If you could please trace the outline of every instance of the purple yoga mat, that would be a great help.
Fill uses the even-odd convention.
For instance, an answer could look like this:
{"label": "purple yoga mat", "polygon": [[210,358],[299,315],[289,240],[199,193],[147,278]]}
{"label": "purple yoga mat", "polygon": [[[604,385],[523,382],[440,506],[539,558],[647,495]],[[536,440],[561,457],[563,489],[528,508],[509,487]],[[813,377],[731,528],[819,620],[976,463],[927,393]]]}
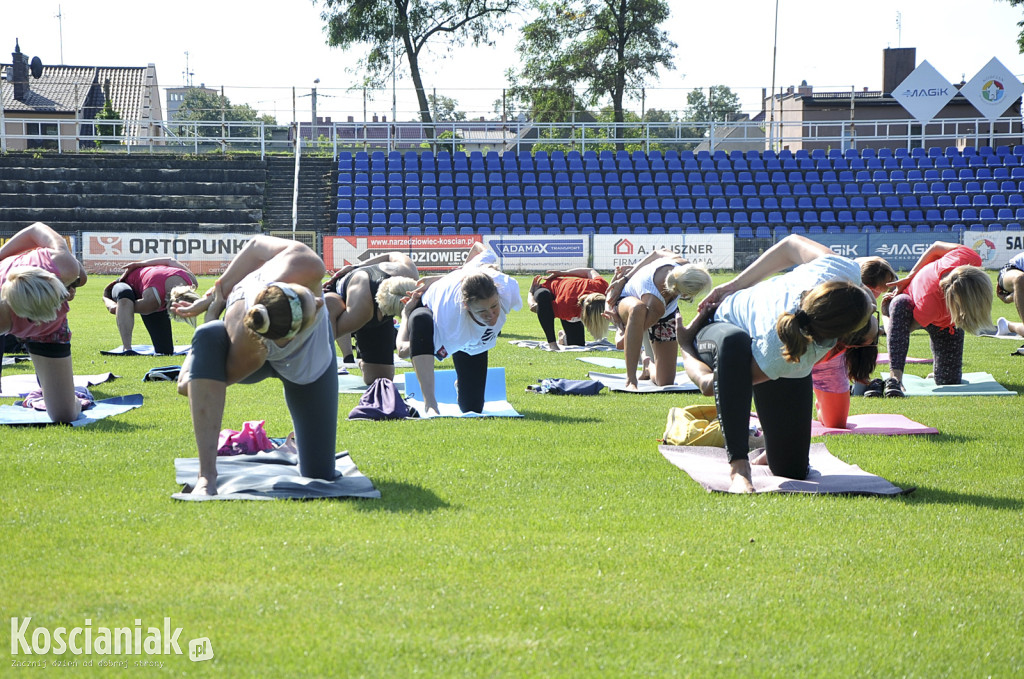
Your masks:
{"label": "purple yoga mat", "polygon": [[[848,416],[846,428],[838,428],[826,427],[816,420],[812,421],[811,436],[819,436],[833,434],[897,435],[914,435],[939,434],[939,430],[911,420],[900,414],[863,414]],[[761,425],[755,413],[751,413],[751,424]]]}

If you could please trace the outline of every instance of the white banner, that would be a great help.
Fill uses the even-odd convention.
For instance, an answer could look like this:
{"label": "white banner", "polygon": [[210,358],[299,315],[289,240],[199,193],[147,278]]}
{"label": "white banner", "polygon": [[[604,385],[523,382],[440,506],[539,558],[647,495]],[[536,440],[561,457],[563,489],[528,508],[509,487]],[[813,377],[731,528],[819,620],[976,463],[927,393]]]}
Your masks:
{"label": "white banner", "polygon": [[970,81],[958,90],[990,122],[999,118],[1024,92],[1024,86],[997,58],[993,58]]}
{"label": "white banner", "polygon": [[956,88],[946,79],[927,61],[923,61],[891,94],[914,118],[923,123],[930,121],[949,101],[957,92]]}
{"label": "white banner", "polygon": [[484,236],[484,242],[497,254],[502,270],[511,273],[525,273],[544,272],[548,270],[562,270],[587,267],[589,259],[589,243],[590,239],[588,235],[562,235],[510,236]]}
{"label": "white banner", "polygon": [[159,257],[172,257],[184,264],[195,274],[202,275],[222,273],[232,259],[254,235],[247,234],[222,233],[218,234],[167,233],[84,232],[82,236],[82,260],[88,273],[107,274],[120,273],[125,263]]}
{"label": "white banner", "polygon": [[984,268],[991,270],[997,270],[1003,267],[1013,256],[1024,251],[1024,231],[995,231],[979,232],[965,231],[962,236],[963,244],[973,248],[981,256]]}
{"label": "white banner", "polygon": [[594,246],[593,267],[601,271],[612,271],[619,266],[631,266],[644,258],[653,251],[659,249],[672,251],[692,262],[702,263],[710,270],[732,270],[734,265],[734,236],[730,234],[616,235],[599,234],[594,236]]}

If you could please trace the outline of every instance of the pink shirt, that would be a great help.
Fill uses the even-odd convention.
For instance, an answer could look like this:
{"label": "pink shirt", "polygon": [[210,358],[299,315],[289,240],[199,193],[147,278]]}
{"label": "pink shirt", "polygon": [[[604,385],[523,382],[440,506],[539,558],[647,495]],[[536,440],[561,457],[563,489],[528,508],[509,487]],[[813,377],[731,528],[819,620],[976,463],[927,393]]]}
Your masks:
{"label": "pink shirt", "polygon": [[177,276],[195,285],[196,281],[194,276],[187,271],[174,267],[162,265],[152,265],[134,269],[125,277],[124,282],[130,286],[137,299],[141,298],[145,290],[149,288],[155,288],[161,301],[161,307],[156,311],[162,311],[166,309],[167,294],[166,283],[169,278]]}
{"label": "pink shirt", "polygon": [[939,259],[924,266],[914,277],[905,290],[914,302],[913,318],[922,326],[934,325],[940,328],[952,328],[954,324],[952,320],[939,284],[940,279],[958,266],[966,265],[981,266],[982,262],[980,255],[969,247],[961,245],[947,253]]}
{"label": "pink shirt", "polygon": [[[53,321],[38,324],[16,316],[12,310],[10,314],[11,320],[11,328],[9,333],[20,339],[29,340],[48,337],[59,331],[65,326],[67,313],[69,309],[69,304],[65,300],[58,309],[57,316]],[[48,248],[37,248],[6,258],[0,262],[0,281],[5,281],[9,271],[16,266],[34,266],[59,276],[59,272],[52,259],[52,254]]]}

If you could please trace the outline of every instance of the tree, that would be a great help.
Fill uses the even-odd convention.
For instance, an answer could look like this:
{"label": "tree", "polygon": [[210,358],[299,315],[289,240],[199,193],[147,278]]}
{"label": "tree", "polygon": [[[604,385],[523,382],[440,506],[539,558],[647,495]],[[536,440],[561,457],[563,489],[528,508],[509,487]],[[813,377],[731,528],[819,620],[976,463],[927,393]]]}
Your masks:
{"label": "tree", "polygon": [[446,39],[449,50],[468,43],[475,45],[493,45],[490,34],[504,32],[506,15],[520,4],[520,0],[319,0],[325,8],[320,17],[325,21],[328,45],[345,49],[364,44],[369,45],[369,52],[359,65],[360,71],[366,73],[367,84],[380,87],[390,73],[390,62],[393,43],[397,59],[406,60],[417,98],[422,122],[430,124],[432,120],[430,104],[420,71],[420,60],[430,41]]}
{"label": "tree", "polygon": [[[276,119],[269,115],[260,116],[258,112],[247,104],[233,105],[227,97],[199,88],[193,88],[186,93],[174,119],[180,121],[209,122],[209,125],[202,125],[191,128],[181,128],[180,132],[186,134],[194,134],[198,136],[220,136],[220,122],[262,122],[269,125],[276,125]],[[258,133],[258,128],[251,126],[231,128],[227,135],[233,137],[255,137]]]}
{"label": "tree", "polygon": [[683,122],[701,123],[701,125],[691,125],[683,127],[682,136],[700,138],[705,136],[708,122],[724,122],[731,116],[740,112],[741,108],[739,98],[729,87],[722,85],[714,85],[709,88],[707,97],[703,89],[694,89],[687,96],[687,106],[683,114]]}
{"label": "tree", "polygon": [[[95,116],[95,120],[121,120],[123,115],[114,108],[110,95],[111,84],[109,79],[105,81],[103,90],[105,97],[104,104],[101,110]],[[108,124],[104,125],[96,125],[96,136],[105,136],[120,137],[123,131],[123,125],[119,124]],[[97,147],[101,145],[100,139],[95,141]]]}
{"label": "tree", "polygon": [[[525,26],[517,49],[523,61],[516,79],[518,84],[534,91],[572,92],[575,84],[583,85],[585,101],[594,106],[604,97],[610,97],[614,123],[625,122],[623,102],[627,89],[642,87],[649,77],[656,75],[659,67],[674,68],[672,53],[676,46],[658,26],[669,17],[669,5],[663,0],[532,0],[538,16]],[[563,104],[575,98],[563,95],[560,100]]]}
{"label": "tree", "polygon": [[458,104],[457,100],[441,95],[436,95],[432,94],[428,96],[428,102],[431,109],[434,113],[435,120],[439,122],[453,122],[466,120],[467,114],[463,111],[457,110]]}
{"label": "tree", "polygon": [[[1018,36],[1017,44],[1020,53],[1024,53],[1024,20],[1016,24],[1022,29]],[[1024,0],[1007,0],[1011,6],[1024,6]]]}

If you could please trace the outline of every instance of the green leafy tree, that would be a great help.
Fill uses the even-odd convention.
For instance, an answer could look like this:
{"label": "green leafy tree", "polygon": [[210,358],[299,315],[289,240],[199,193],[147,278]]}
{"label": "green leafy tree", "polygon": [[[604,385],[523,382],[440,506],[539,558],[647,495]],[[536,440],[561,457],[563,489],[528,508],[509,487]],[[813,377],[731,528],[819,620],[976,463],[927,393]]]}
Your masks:
{"label": "green leafy tree", "polygon": [[428,96],[428,102],[431,109],[434,113],[434,119],[439,122],[454,122],[466,120],[467,116],[464,111],[457,110],[458,104],[457,100],[441,95],[436,95],[432,94]]}
{"label": "green leafy tree", "polygon": [[[179,134],[216,137],[221,135],[221,122],[262,122],[268,125],[276,125],[276,119],[269,115],[260,116],[258,111],[247,104],[233,105],[227,97],[198,88],[193,88],[186,93],[173,120],[181,121],[206,122],[211,124],[193,126],[186,126],[179,129]],[[227,134],[231,137],[254,137],[258,135],[258,128],[253,125],[243,127],[232,127]]]}
{"label": "green leafy tree", "polygon": [[669,4],[663,0],[573,0],[561,1],[533,0],[532,5],[538,15],[525,26],[517,48],[523,64],[515,77],[516,84],[531,91],[560,93],[562,106],[574,100],[569,94],[577,84],[583,87],[583,101],[595,106],[603,97],[610,97],[613,123],[625,123],[624,99],[628,89],[643,87],[647,79],[657,74],[659,67],[674,68],[672,53],[676,46],[659,26],[669,17]]}
{"label": "green leafy tree", "polygon": [[[94,116],[98,120],[122,120],[122,114],[114,109],[110,94],[110,82],[108,79],[104,84],[104,92],[105,98],[103,108]],[[123,130],[123,125],[119,124],[112,124],[102,125],[98,124],[96,127],[96,136],[102,136],[121,137]],[[100,146],[101,142],[97,140],[95,145]]]}
{"label": "green leafy tree", "polygon": [[[1019,34],[1017,42],[1019,51],[1020,53],[1024,53],[1024,21],[1018,22],[1017,26],[1022,29]],[[1024,6],[1024,0],[1006,0],[1010,5],[1015,7]]]}
{"label": "green leafy tree", "polygon": [[519,5],[520,0],[318,0],[324,7],[321,17],[325,23],[328,45],[348,49],[358,45],[369,45],[369,52],[359,65],[360,72],[365,72],[368,86],[382,86],[391,73],[390,64],[393,44],[397,59],[406,60],[419,105],[421,122],[432,123],[431,108],[421,74],[420,61],[429,43],[445,41],[449,50],[467,43],[475,45],[492,45],[491,34],[504,32],[507,14]]}
{"label": "green leafy tree", "polygon": [[707,124],[713,122],[724,122],[742,110],[738,95],[732,92],[729,87],[722,85],[713,85],[706,94],[703,89],[693,89],[687,96],[687,106],[683,114],[683,122],[700,123],[702,125],[684,125],[681,136],[699,138],[704,137],[708,129]]}

